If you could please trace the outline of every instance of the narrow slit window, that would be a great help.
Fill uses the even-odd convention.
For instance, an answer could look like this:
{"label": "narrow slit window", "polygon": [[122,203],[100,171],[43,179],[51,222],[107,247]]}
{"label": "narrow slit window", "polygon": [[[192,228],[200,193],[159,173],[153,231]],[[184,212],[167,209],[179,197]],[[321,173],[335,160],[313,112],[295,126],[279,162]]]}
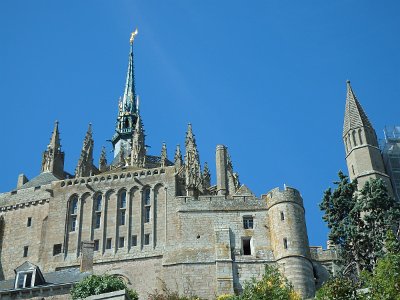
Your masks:
{"label": "narrow slit window", "polygon": [[119,240],[119,248],[123,248],[125,244],[125,240],[124,237],[120,237]]}
{"label": "narrow slit window", "polygon": [[150,243],[150,234],[145,234],[144,239],[144,245],[149,245]]}
{"label": "narrow slit window", "polygon": [[281,221],[284,221],[285,219],[284,213],[282,210],[280,213],[281,219]]}
{"label": "narrow slit window", "polygon": [[112,239],[111,238],[107,238],[106,243],[106,249],[111,249],[112,247]]}
{"label": "narrow slit window", "polygon": [[137,246],[137,237],[138,236],[134,235],[133,234],[131,242],[132,246]]}
{"label": "narrow slit window", "polygon": [[32,225],[32,217],[28,217],[27,222],[27,227],[31,227]]}
{"label": "narrow slit window", "polygon": [[98,240],[94,240],[94,251],[99,251],[99,240],[97,239]]}
{"label": "narrow slit window", "polygon": [[28,255],[28,251],[29,247],[28,246],[24,246],[23,251],[23,257],[27,257]]}
{"label": "narrow slit window", "polygon": [[286,237],[285,239],[284,237],[283,242],[284,249],[288,249],[288,242]]}

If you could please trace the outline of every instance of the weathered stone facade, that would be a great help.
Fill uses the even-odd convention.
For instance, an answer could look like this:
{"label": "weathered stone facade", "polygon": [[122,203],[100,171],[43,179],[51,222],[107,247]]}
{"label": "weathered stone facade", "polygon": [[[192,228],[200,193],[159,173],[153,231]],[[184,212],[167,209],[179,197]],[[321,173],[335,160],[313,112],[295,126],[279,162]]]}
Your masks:
{"label": "weathered stone facade", "polygon": [[[277,264],[303,297],[314,296],[316,273],[326,277],[327,272],[318,261],[332,261],[334,251],[329,250],[322,254],[310,254],[302,196],[296,189],[286,187],[282,190],[276,188],[258,198],[246,186],[239,183],[238,175],[233,170],[231,159],[224,145],[216,146],[216,185],[211,185],[208,167],[203,167],[203,173],[191,124],[187,131],[184,161],[178,146],[173,163],[166,156],[166,146],[162,145],[161,156],[151,156],[146,153],[144,129],[139,113],[138,103],[134,86],[132,38],[126,88],[119,106],[116,131],[112,139],[115,154],[111,163],[107,164],[104,150],[98,168],[93,165],[93,143],[90,126],[84,142],[82,153],[74,177],[64,171],[64,156],[59,141],[58,122],[54,129],[51,141],[44,154],[42,173],[30,181],[20,175],[17,189],[0,195],[0,214],[2,218],[0,238],[1,279],[11,279],[15,277],[14,269],[27,261],[39,266],[44,273],[82,266],[81,243],[91,241],[94,247],[93,272],[98,274],[107,273],[120,276],[144,298],[149,292],[161,289],[163,284],[182,294],[195,294],[201,297],[211,299],[220,294],[231,294],[240,292],[245,281],[262,275],[265,264]],[[93,268],[89,262],[86,268]]]}

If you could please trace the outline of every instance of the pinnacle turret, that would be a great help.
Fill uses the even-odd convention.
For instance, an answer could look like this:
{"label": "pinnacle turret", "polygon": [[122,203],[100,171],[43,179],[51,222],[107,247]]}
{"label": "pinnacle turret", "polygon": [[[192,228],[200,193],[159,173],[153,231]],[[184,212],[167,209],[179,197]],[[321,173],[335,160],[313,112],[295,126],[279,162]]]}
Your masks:
{"label": "pinnacle turret", "polygon": [[162,146],[160,159],[161,167],[165,167],[167,163],[167,148],[165,142],[163,142]]}
{"label": "pinnacle turret", "polygon": [[99,160],[99,169],[102,173],[103,172],[107,170],[107,164],[106,151],[104,146],[103,145]]}
{"label": "pinnacle turret", "polygon": [[41,172],[50,172],[60,178],[64,178],[64,152],[61,151],[61,147],[58,126],[58,121],[56,121],[54,127],[52,135],[49,143],[46,150],[43,153],[42,157],[42,161]]}
{"label": "pinnacle turret", "polygon": [[180,148],[180,145],[177,145],[176,148],[174,158],[175,171],[179,171],[183,163],[182,156]]}
{"label": "pinnacle turret", "polygon": [[189,122],[185,143],[186,152],[185,155],[185,171],[186,187],[188,195],[196,195],[201,188],[202,174],[201,175],[200,161],[196,143],[191,124]]}
{"label": "pinnacle turret", "polygon": [[211,185],[211,174],[209,169],[208,164],[209,163],[205,162],[203,171],[202,178],[203,188],[205,189],[209,189]]}
{"label": "pinnacle turret", "polygon": [[85,136],[82,149],[80,158],[77,165],[75,172],[75,176],[78,177],[83,177],[90,176],[94,173],[93,158],[93,152],[94,142],[92,136],[92,128],[91,124],[89,124],[87,132]]}
{"label": "pinnacle turret", "polygon": [[145,165],[146,150],[145,145],[145,136],[143,128],[143,124],[141,120],[140,116],[138,116],[134,132],[132,138],[131,159],[131,165],[137,167],[144,167]]}

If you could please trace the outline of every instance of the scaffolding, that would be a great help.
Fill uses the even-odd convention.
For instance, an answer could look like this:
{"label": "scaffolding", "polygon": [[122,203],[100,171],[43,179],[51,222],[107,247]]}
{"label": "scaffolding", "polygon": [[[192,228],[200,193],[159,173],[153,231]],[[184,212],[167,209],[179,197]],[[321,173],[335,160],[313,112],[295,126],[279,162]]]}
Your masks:
{"label": "scaffolding", "polygon": [[382,144],[382,153],[385,166],[387,172],[391,179],[395,196],[399,202],[400,200],[400,126],[386,126],[384,130],[384,140]]}

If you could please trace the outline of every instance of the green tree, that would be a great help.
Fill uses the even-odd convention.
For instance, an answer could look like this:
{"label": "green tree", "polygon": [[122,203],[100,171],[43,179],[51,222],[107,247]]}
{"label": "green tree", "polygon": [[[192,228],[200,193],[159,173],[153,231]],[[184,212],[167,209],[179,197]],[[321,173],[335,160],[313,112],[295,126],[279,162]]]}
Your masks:
{"label": "green tree", "polygon": [[383,256],[385,252],[384,246],[385,234],[388,230],[395,228],[398,224],[400,217],[400,211],[399,204],[388,194],[387,189],[384,183],[381,179],[370,179],[363,187],[361,191],[357,191],[357,180],[350,182],[347,176],[339,171],[339,177],[340,181],[333,183],[337,186],[333,193],[330,188],[325,191],[323,199],[319,208],[325,212],[323,218],[327,223],[330,230],[329,238],[338,246],[339,254],[342,260],[342,264],[346,269],[353,264],[356,266],[356,275],[358,276],[361,270],[371,270],[375,267],[377,259]]}
{"label": "green tree", "polygon": [[363,272],[363,278],[365,282],[365,286],[369,289],[368,299],[381,300],[400,300],[400,244],[394,235],[392,231],[388,231],[385,246],[389,252],[382,258],[378,259],[375,269],[371,272]]}
{"label": "green tree", "polygon": [[350,279],[346,277],[334,277],[329,280],[323,284],[321,288],[317,291],[316,296],[316,300],[360,300],[364,298],[357,294],[357,287],[355,283]]}
{"label": "green tree", "polygon": [[243,293],[239,296],[231,299],[248,300],[264,300],[268,299],[279,300],[301,300],[300,296],[295,292],[292,286],[288,280],[281,274],[277,268],[271,266],[265,265],[265,271],[261,279],[257,281],[254,277],[251,281],[245,283]]}
{"label": "green tree", "polygon": [[125,289],[128,293],[129,297],[133,300],[137,300],[138,296],[136,292],[130,289],[129,290],[123,280],[117,277],[110,275],[100,275],[102,276],[95,275],[91,275],[75,285],[71,290],[72,299],[83,299],[89,296],[101,294],[116,291]]}

